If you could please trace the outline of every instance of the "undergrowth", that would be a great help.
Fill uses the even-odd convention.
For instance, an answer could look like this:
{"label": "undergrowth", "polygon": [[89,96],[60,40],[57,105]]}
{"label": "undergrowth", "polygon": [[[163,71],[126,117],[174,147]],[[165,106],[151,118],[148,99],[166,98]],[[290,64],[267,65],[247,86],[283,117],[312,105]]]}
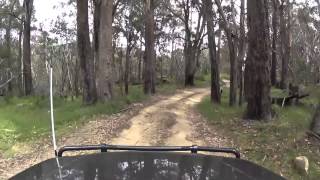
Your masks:
{"label": "undergrowth", "polygon": [[[313,103],[318,102],[320,95],[319,87],[309,87],[310,96],[301,101],[302,105],[292,106],[282,108],[276,105],[272,107],[277,114],[271,122],[253,121],[244,120],[243,117],[245,109],[245,104],[241,107],[237,106],[233,107],[228,106],[227,89],[222,96],[222,105],[211,104],[209,97],[205,98],[198,106],[198,109],[221,134],[231,139],[234,144],[228,144],[238,148],[245,157],[247,159],[265,167],[279,174],[283,175],[289,179],[319,179],[320,175],[320,143],[307,138],[306,132],[309,128],[314,110]],[[307,156],[309,160],[310,166],[309,174],[305,176],[298,173],[293,166],[292,160],[298,156]]]}

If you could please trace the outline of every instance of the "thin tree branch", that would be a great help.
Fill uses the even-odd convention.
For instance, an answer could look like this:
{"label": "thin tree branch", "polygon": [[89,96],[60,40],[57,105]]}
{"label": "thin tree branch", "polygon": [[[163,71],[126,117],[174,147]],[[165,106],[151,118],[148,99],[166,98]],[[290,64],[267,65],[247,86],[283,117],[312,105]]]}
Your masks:
{"label": "thin tree branch", "polygon": [[13,17],[20,21],[22,24],[24,21],[24,20],[14,13],[12,12],[7,12],[5,11],[1,13],[0,14],[12,16]]}
{"label": "thin tree branch", "polygon": [[224,13],[221,5],[221,1],[219,0],[215,0],[218,10],[219,13],[222,19],[222,24],[224,29],[227,34],[227,36],[231,35],[231,33],[230,28],[229,28],[227,19]]}
{"label": "thin tree branch", "polygon": [[169,12],[173,14],[173,15],[179,19],[184,23],[186,23],[185,20],[186,19],[183,19],[182,15],[177,13],[172,9],[166,5],[162,5],[168,10],[169,10]]}
{"label": "thin tree branch", "polygon": [[120,0],[118,0],[114,3],[113,8],[112,17],[114,17],[117,11],[118,5],[120,4]]}
{"label": "thin tree branch", "polygon": [[10,83],[14,78],[15,80],[15,76],[11,76],[11,78],[4,83],[0,85],[0,89],[4,88],[4,87]]}

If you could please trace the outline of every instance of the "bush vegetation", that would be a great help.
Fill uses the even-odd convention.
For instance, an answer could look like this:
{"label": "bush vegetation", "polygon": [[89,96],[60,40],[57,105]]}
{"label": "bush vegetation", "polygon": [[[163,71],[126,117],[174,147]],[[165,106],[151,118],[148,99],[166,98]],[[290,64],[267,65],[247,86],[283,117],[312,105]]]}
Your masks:
{"label": "bush vegetation", "polygon": [[[276,105],[273,108],[276,114],[272,122],[265,122],[244,120],[243,116],[245,108],[245,104],[241,107],[232,107],[228,106],[228,93],[226,88],[223,94],[221,105],[213,105],[210,101],[209,97],[205,98],[198,106],[198,109],[221,134],[232,140],[234,144],[230,143],[229,146],[233,146],[238,148],[244,156],[247,159],[263,166],[277,173],[282,174],[289,179],[318,179],[320,176],[320,166],[319,145],[307,138],[306,133],[309,128],[314,110],[313,104],[318,101],[320,94],[319,87],[308,87],[310,93],[310,97],[303,99],[301,105],[295,106],[291,106],[282,108]],[[310,169],[307,177],[301,175],[294,169],[292,161],[296,156],[307,156],[310,164]]]}

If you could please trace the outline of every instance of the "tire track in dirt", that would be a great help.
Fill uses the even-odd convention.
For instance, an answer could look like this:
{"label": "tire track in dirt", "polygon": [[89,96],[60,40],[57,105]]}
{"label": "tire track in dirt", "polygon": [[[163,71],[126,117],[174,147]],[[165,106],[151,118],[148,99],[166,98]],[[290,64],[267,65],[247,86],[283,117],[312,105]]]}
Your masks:
{"label": "tire track in dirt", "polygon": [[201,145],[206,144],[199,139],[192,138],[192,136],[194,129],[188,115],[194,105],[200,102],[203,97],[209,94],[208,89],[193,89],[191,90],[184,90],[169,98],[161,101],[140,111],[139,114],[131,119],[132,124],[129,128],[122,131],[119,136],[111,141],[111,144],[121,145],[143,145],[147,146],[154,145],[173,145],[184,146],[196,144]]}

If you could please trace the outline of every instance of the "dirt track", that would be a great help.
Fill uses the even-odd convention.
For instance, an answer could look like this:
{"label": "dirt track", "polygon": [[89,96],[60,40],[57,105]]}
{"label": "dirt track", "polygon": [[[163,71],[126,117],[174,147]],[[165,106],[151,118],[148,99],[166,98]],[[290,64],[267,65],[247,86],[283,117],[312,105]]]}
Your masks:
{"label": "dirt track", "polygon": [[191,121],[188,120],[188,116],[191,106],[201,101],[204,96],[208,94],[207,90],[200,89],[202,90],[194,90],[190,91],[186,90],[165,100],[160,101],[157,103],[141,110],[139,114],[131,119],[132,123],[131,127],[129,129],[123,130],[121,134],[110,142],[113,144],[140,145],[193,145],[191,144],[203,145],[204,143],[199,140],[194,139],[190,136],[194,131],[191,125]]}
{"label": "dirt track", "polygon": [[[154,104],[150,105],[135,104],[125,112],[120,113],[109,117],[101,117],[94,119],[58,141],[59,146],[66,145],[98,144],[103,143],[122,145],[198,145],[220,146],[224,144],[224,140],[219,137],[208,125],[204,119],[194,110],[194,106],[201,101],[202,98],[209,94],[209,89],[191,89],[187,90],[181,90],[172,96],[163,98],[157,97]],[[47,140],[31,147],[24,147],[31,150],[28,152],[22,153],[10,159],[0,159],[0,179],[9,177],[39,162],[53,157],[53,155],[49,140]]]}

